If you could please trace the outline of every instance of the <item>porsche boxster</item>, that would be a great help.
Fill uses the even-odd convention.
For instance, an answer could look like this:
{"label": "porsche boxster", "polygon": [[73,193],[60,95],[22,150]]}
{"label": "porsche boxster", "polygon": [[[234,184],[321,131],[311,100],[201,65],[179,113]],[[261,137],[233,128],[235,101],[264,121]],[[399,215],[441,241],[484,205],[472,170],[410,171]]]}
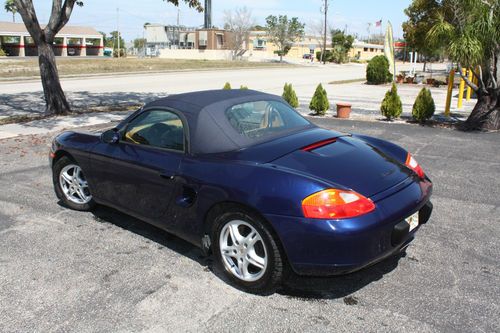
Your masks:
{"label": "porsche boxster", "polygon": [[318,127],[299,114],[280,97],[252,90],[215,90],[174,95],[151,102],[129,116],[114,128],[98,133],[68,131],[60,134],[53,141],[50,156],[55,192],[64,205],[75,210],[90,210],[97,204],[109,206],[159,227],[200,247],[207,255],[212,254],[227,276],[239,287],[252,292],[273,290],[282,283],[285,270],[301,275],[333,275],[349,273],[378,262],[405,249],[419,228],[429,220],[432,209],[431,201],[432,183],[414,157],[404,149],[387,141],[363,135],[336,132]]}

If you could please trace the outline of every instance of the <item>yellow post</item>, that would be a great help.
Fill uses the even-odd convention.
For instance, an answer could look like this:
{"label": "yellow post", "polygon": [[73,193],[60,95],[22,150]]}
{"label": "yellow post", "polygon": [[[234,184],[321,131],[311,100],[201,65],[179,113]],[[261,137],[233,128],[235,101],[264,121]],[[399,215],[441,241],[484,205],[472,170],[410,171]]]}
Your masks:
{"label": "yellow post", "polygon": [[[464,90],[465,86],[465,81],[461,78],[459,86],[459,90],[457,108],[460,109],[461,109],[463,105]],[[467,69],[463,68],[460,70],[462,71],[462,75],[465,76],[466,74],[466,70]]]}
{"label": "yellow post", "polygon": [[[471,97],[472,89],[470,86],[467,86],[466,101],[470,101]],[[471,83],[473,81],[473,77],[472,68],[469,68],[468,73],[468,79]]]}
{"label": "yellow post", "polygon": [[445,107],[445,116],[448,117],[449,117],[450,113],[451,101],[453,89],[454,81],[454,76],[455,74],[454,69],[451,69],[449,76],[448,83],[448,87],[446,100]]}

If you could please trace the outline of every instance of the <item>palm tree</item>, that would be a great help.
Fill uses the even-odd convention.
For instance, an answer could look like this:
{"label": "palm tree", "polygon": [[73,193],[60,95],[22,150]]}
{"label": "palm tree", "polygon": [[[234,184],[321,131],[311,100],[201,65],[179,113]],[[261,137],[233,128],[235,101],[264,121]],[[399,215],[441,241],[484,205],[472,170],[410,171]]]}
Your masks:
{"label": "palm tree", "polygon": [[472,71],[477,79],[478,85],[472,82],[459,71],[460,74],[465,81],[477,94],[477,103],[464,125],[464,129],[475,130],[475,129],[500,130],[500,2],[496,0],[444,0],[438,13],[436,23],[428,32],[429,42],[444,43],[450,59],[455,62],[458,68],[466,67],[471,69],[478,68]]}
{"label": "palm tree", "polygon": [[5,11],[8,12],[12,13],[13,22],[15,23],[15,16],[18,11],[16,6],[14,0],[6,0],[4,7]]}

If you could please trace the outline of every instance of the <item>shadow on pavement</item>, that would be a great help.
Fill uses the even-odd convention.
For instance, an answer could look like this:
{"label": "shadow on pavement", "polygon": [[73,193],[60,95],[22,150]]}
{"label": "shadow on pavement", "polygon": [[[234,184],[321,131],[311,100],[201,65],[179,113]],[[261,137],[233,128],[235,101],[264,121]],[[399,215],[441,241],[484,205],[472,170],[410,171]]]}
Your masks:
{"label": "shadow on pavement", "polygon": [[[406,256],[405,252],[402,252],[386,259],[379,263],[356,272],[344,275],[329,277],[317,277],[299,276],[293,273],[284,284],[283,288],[279,293],[283,295],[292,298],[296,298],[304,300],[323,299],[336,299],[348,296],[369,284],[380,279],[386,274],[394,270],[398,265],[400,259]],[[355,298],[350,297],[348,301],[344,300],[346,303],[350,301],[356,303]]]}
{"label": "shadow on pavement", "polygon": [[[73,112],[84,112],[91,108],[110,107],[115,108],[142,105],[158,98],[166,96],[168,93],[148,93],[126,92],[94,93],[86,91],[80,92],[67,92],[65,93]],[[42,92],[31,92],[29,93],[7,94],[0,94],[0,116],[20,116],[43,115],[45,111],[45,102]]]}
{"label": "shadow on pavement", "polygon": [[[380,279],[386,274],[393,270],[397,267],[399,259],[406,255],[403,253],[389,258],[375,265],[354,273],[342,276],[332,277],[313,277],[299,276],[293,273],[288,277],[279,293],[287,297],[304,300],[325,299],[335,299],[344,297],[353,293],[371,283]],[[108,207],[98,205],[92,212],[96,221],[102,223],[110,223],[127,230],[135,233],[189,258],[198,263],[206,270],[212,271],[218,278],[227,283],[230,283],[218,266],[213,264],[213,257],[204,256],[199,248],[163,230],[130,216]],[[352,302],[356,302],[355,298],[347,300]]]}
{"label": "shadow on pavement", "polygon": [[163,230],[145,222],[111,208],[104,206],[98,205],[92,212],[96,221],[100,223],[110,223],[139,235],[167,248],[187,257],[197,262],[202,266],[206,267],[211,262],[208,258],[204,256],[199,248],[182,239],[175,236]]}

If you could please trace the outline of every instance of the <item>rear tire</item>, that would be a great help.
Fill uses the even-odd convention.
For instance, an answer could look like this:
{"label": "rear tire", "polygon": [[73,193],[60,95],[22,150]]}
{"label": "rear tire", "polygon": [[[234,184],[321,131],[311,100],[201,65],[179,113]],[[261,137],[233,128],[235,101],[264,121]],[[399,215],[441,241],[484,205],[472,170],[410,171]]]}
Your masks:
{"label": "rear tire", "polygon": [[216,217],[212,227],[212,240],[214,255],[223,272],[235,286],[248,292],[259,294],[268,294],[274,292],[281,284],[283,277],[283,260],[277,243],[273,237],[264,221],[258,216],[238,207],[234,207]]}
{"label": "rear tire", "polygon": [[58,198],[62,201],[64,205],[72,209],[80,211],[88,211],[95,207],[95,203],[93,199],[87,182],[83,172],[79,165],[73,160],[66,156],[63,156],[54,163],[53,168],[53,183],[55,192]]}

